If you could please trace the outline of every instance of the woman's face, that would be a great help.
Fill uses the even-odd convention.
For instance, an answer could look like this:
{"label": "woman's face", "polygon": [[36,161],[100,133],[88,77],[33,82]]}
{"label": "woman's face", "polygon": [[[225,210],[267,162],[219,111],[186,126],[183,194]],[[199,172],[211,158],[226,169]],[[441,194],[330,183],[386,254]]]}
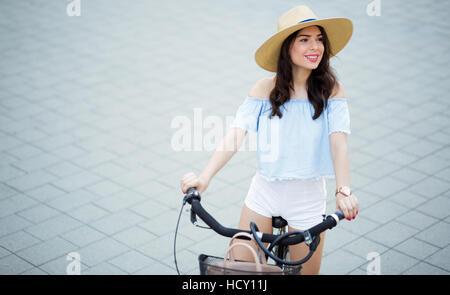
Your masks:
{"label": "woman's face", "polygon": [[316,26],[311,26],[301,29],[297,34],[297,35],[292,42],[289,50],[292,62],[297,66],[312,70],[317,68],[322,58],[324,50],[324,45],[322,35],[319,28]]}

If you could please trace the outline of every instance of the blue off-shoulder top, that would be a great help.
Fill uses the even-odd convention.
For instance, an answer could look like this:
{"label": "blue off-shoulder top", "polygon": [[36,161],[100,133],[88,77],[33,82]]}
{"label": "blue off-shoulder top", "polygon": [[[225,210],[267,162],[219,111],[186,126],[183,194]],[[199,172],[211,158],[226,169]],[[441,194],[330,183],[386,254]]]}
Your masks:
{"label": "blue off-shoulder top", "polygon": [[281,120],[277,115],[270,119],[272,107],[268,98],[261,98],[247,97],[239,107],[230,128],[238,127],[248,131],[257,133],[257,145],[258,173],[270,181],[278,180],[335,178],[334,167],[331,154],[329,135],[334,132],[344,132],[350,135],[350,121],[348,105],[346,98],[328,98],[328,105],[317,119],[313,120],[314,108],[308,99],[292,99],[284,103],[280,108],[282,115]]}

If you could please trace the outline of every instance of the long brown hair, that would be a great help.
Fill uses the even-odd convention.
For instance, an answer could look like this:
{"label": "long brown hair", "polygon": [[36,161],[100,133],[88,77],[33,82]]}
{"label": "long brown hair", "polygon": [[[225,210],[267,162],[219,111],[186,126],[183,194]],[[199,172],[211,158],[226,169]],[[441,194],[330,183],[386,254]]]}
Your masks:
{"label": "long brown hair", "polygon": [[[317,68],[312,71],[306,82],[308,99],[315,109],[313,120],[317,119],[321,114],[324,108],[326,108],[328,100],[337,81],[335,73],[329,63],[331,49],[330,44],[325,31],[321,26],[318,26],[322,34],[324,46],[323,56]],[[282,44],[280,54],[278,61],[276,79],[275,85],[269,96],[272,107],[271,117],[278,115],[280,119],[282,115],[280,108],[283,104],[291,99],[289,90],[294,91],[292,69],[293,64],[289,52],[290,46],[300,29],[287,37]]]}

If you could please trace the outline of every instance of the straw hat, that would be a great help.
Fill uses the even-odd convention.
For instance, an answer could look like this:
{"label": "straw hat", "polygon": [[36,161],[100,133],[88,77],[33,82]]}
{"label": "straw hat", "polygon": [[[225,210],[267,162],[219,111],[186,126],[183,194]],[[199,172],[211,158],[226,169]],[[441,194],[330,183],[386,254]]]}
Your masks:
{"label": "straw hat", "polygon": [[255,54],[255,59],[257,64],[264,69],[273,72],[277,72],[277,64],[282,43],[291,33],[306,27],[315,25],[322,26],[325,30],[331,46],[331,56],[335,56],[339,51],[343,49],[352,36],[353,28],[352,22],[346,18],[336,18],[320,19],[314,14],[310,8],[304,5],[300,5],[291,9],[282,15],[278,21],[277,33],[272,36],[259,47]]}

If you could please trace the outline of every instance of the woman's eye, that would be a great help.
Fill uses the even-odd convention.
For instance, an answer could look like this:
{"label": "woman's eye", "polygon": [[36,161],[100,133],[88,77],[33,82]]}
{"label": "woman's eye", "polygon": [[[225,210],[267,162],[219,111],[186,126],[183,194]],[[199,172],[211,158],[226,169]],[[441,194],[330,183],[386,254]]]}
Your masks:
{"label": "woman's eye", "polygon": [[323,38],[319,38],[318,41],[323,42]]}
{"label": "woman's eye", "polygon": [[307,42],[309,40],[307,39],[301,39],[300,42]]}

